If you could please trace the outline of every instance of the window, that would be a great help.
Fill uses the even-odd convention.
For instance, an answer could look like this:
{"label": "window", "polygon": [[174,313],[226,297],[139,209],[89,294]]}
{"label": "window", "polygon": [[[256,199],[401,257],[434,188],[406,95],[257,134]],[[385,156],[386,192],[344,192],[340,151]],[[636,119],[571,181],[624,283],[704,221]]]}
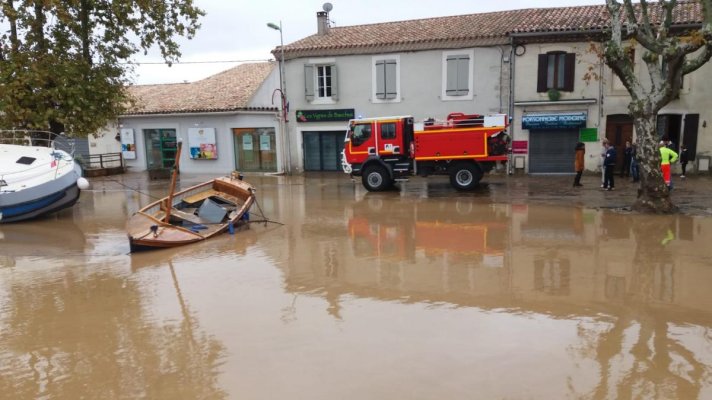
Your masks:
{"label": "window", "polygon": [[235,169],[241,171],[266,171],[271,172],[277,170],[277,160],[276,137],[275,128],[233,128],[233,135],[235,155]]}
{"label": "window", "polygon": [[400,102],[399,95],[400,84],[399,79],[399,60],[398,56],[382,56],[373,58],[373,98],[375,103],[384,102]]}
{"label": "window", "polygon": [[357,143],[363,143],[371,137],[371,124],[358,124],[353,127],[352,140],[356,146]]}
{"label": "window", "polygon": [[338,100],[337,83],[337,70],[336,65],[331,62],[325,62],[321,63],[309,63],[304,65],[305,87],[305,96],[308,101],[317,103],[322,102],[332,102]]}
{"label": "window", "polygon": [[394,123],[385,123],[381,124],[381,138],[384,139],[392,139],[396,138],[396,124]]}
{"label": "window", "polygon": [[473,99],[473,92],[474,70],[473,62],[474,58],[474,49],[462,49],[458,50],[444,51],[442,55],[442,87],[441,100],[469,100]]}
{"label": "window", "polygon": [[544,54],[540,54],[538,60],[538,73],[537,92],[546,92],[550,89],[554,89],[570,92],[574,90],[575,54],[562,52],[551,52]]}
{"label": "window", "polygon": [[331,97],[332,93],[332,83],[331,74],[332,66],[328,65],[321,66],[317,66],[317,89],[318,87],[317,96],[320,98]]}

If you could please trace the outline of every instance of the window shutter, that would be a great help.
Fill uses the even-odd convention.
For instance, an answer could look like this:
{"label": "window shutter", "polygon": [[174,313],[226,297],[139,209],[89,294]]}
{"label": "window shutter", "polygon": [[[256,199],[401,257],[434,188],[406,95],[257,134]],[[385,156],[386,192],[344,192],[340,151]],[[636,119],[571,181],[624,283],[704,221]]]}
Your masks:
{"label": "window shutter", "polygon": [[699,119],[699,114],[686,114],[684,120],[683,139],[683,143],[688,147],[688,153],[689,161],[695,161],[696,157],[696,153],[698,133]]}
{"label": "window shutter", "polygon": [[460,56],[457,63],[458,65],[458,95],[467,95],[469,91],[469,56]]}
{"label": "window shutter", "polygon": [[376,98],[381,99],[386,99],[386,93],[385,70],[385,60],[376,61]]}
{"label": "window shutter", "polygon": [[575,53],[567,53],[565,56],[564,86],[563,91],[567,91],[572,92],[574,89],[575,65]]}
{"label": "window shutter", "polygon": [[456,55],[454,56],[448,56],[446,60],[447,69],[446,84],[446,95],[454,96],[467,95],[469,91],[469,56],[463,55]]}
{"label": "window shutter", "polygon": [[314,64],[305,64],[304,68],[305,86],[305,96],[308,101],[312,101],[315,95],[314,88]]}
{"label": "window shutter", "polygon": [[548,54],[538,54],[538,67],[537,92],[547,92],[547,76],[548,58]]}
{"label": "window shutter", "polygon": [[331,65],[331,88],[332,92],[331,93],[331,97],[334,101],[338,100],[338,78],[337,69],[336,65]]}
{"label": "window shutter", "polygon": [[396,86],[397,78],[397,71],[396,69],[397,65],[395,60],[386,60],[385,63],[385,79],[386,99],[392,99],[396,98],[397,94],[397,84]]}
{"label": "window shutter", "polygon": [[446,89],[446,95],[456,95],[458,87],[457,86],[457,70],[458,72],[457,63],[457,58],[453,56],[448,56],[446,62],[447,63],[446,80],[447,84]]}

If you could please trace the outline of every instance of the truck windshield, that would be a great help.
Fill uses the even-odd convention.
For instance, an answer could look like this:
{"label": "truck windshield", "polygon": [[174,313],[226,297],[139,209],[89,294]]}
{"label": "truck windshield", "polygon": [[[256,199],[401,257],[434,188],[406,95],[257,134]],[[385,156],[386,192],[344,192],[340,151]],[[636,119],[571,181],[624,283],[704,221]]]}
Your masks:
{"label": "truck windshield", "polygon": [[351,137],[353,145],[358,145],[363,143],[371,137],[371,124],[357,124],[352,127],[352,132]]}

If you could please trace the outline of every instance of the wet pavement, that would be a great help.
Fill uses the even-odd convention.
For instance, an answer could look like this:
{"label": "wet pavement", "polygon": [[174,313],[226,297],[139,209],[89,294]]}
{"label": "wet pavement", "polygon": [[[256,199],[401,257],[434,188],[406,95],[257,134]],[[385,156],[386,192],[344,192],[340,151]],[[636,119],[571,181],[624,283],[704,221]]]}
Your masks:
{"label": "wet pavement", "polygon": [[[252,208],[250,228],[182,248],[130,254],[124,226],[127,216],[165,192],[168,181],[148,181],[143,173],[94,179],[75,207],[43,220],[0,226],[0,398],[17,399],[276,399],[591,398],[712,398],[712,208],[710,176],[675,180],[673,196],[683,213],[670,216],[646,216],[624,211],[635,199],[635,185],[620,180],[614,192],[600,191],[600,175],[584,176],[584,188],[572,188],[572,176],[491,176],[473,193],[456,193],[444,178],[415,179],[390,192],[370,194],[343,174],[311,174],[291,177],[246,176],[258,189],[259,208]],[[202,182],[210,176],[182,176],[182,187]],[[262,214],[274,223],[258,223]]]}

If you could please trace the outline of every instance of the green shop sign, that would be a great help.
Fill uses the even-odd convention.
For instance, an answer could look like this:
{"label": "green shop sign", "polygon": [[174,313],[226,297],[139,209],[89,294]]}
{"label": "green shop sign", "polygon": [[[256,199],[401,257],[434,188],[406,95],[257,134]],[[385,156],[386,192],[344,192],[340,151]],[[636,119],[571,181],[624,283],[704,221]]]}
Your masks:
{"label": "green shop sign", "polygon": [[569,113],[535,113],[525,114],[522,118],[522,129],[527,129],[531,130],[536,129],[560,129],[583,128],[586,126],[587,116],[587,112],[571,112]]}
{"label": "green shop sign", "polygon": [[331,110],[296,110],[296,116],[297,122],[320,122],[343,121],[347,121],[354,118],[355,113],[355,109],[335,109]]}

